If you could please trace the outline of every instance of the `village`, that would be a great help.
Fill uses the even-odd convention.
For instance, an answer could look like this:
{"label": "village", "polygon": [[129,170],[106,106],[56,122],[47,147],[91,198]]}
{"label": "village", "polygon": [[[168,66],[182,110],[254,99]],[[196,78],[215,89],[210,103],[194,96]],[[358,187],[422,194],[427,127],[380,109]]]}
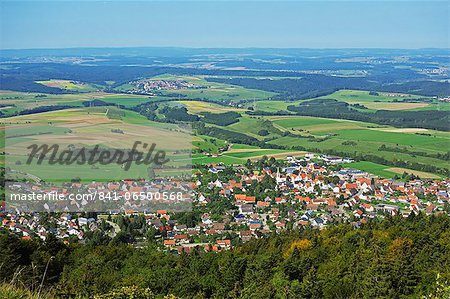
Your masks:
{"label": "village", "polygon": [[[46,239],[51,233],[66,243],[87,241],[98,233],[112,239],[122,236],[123,242],[141,246],[148,242],[155,242],[161,249],[180,254],[194,250],[218,252],[229,249],[253,238],[260,238],[287,230],[307,228],[320,229],[335,223],[351,223],[355,229],[368,222],[387,217],[411,217],[420,213],[430,214],[450,213],[450,179],[425,180],[406,174],[402,180],[384,179],[362,171],[344,167],[343,158],[309,154],[301,158],[289,157],[285,160],[264,159],[254,162],[250,161],[244,165],[225,166],[220,164],[200,165],[194,172],[189,194],[192,198],[190,209],[175,213],[170,205],[164,205],[165,201],[158,201],[157,209],[141,211],[135,206],[128,204],[120,209],[111,210],[106,213],[29,213],[5,210],[0,212],[1,229],[6,229],[25,240],[35,238]],[[119,190],[123,192],[141,192],[150,188],[146,182],[125,180],[117,183],[92,183],[89,190]],[[46,192],[54,192],[55,188],[40,188]],[[124,238],[124,231],[134,236]]]}
{"label": "village", "polygon": [[191,83],[184,80],[161,80],[144,79],[130,82],[128,84],[134,87],[126,92],[130,93],[155,95],[158,91],[167,90],[192,89],[198,89],[205,88]]}

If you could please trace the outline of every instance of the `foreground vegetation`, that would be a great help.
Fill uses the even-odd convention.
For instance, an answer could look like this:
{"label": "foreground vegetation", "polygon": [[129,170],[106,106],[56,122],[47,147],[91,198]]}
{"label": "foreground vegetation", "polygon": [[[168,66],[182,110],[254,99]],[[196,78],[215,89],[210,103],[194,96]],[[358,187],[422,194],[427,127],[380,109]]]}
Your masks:
{"label": "foreground vegetation", "polygon": [[[37,291],[48,262],[48,267],[44,282],[44,290],[50,290],[56,296],[69,295],[90,296],[108,293],[126,287],[151,290],[154,295],[162,297],[169,294],[185,298],[422,298],[447,298],[450,278],[450,216],[429,216],[419,215],[406,218],[390,218],[365,224],[357,230],[350,223],[331,226],[323,230],[304,229],[291,231],[264,239],[254,239],[232,250],[219,253],[202,253],[194,251],[190,254],[175,255],[161,251],[152,242],[142,248],[136,248],[122,243],[118,237],[110,241],[97,240],[84,245],[75,243],[64,245],[51,236],[44,242],[21,240],[6,233],[0,234],[0,260],[9,262],[1,264],[0,279],[4,282],[28,287],[32,290]],[[0,292],[6,292],[2,286]]]}

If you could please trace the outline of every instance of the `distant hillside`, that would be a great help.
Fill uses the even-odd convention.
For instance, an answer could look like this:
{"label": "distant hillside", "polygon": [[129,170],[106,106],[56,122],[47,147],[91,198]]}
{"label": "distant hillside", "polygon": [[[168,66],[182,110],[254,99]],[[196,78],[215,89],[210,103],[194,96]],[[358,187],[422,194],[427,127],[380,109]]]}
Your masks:
{"label": "distant hillside", "polygon": [[380,79],[377,77],[339,77],[320,75],[312,75],[306,74],[298,79],[280,79],[274,80],[270,79],[248,78],[207,78],[208,81],[242,86],[246,88],[258,89],[273,92],[280,93],[280,95],[274,98],[281,99],[306,99],[330,94],[339,89],[349,89],[372,90],[407,93],[411,93],[424,96],[448,96],[450,93],[450,83],[446,82],[426,81],[417,81],[396,83],[396,74],[391,74],[390,83],[383,83],[383,81],[377,81],[372,79]]}

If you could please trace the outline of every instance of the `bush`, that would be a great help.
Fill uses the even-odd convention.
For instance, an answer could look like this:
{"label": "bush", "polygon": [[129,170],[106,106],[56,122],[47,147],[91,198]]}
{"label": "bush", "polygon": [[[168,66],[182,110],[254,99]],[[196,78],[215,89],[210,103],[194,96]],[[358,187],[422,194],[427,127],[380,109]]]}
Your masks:
{"label": "bush", "polygon": [[270,134],[269,133],[268,130],[262,129],[264,130],[260,130],[258,133],[258,135],[262,136],[266,136]]}
{"label": "bush", "polygon": [[116,290],[114,290],[106,294],[96,295],[95,294],[94,299],[151,299],[155,298],[155,297],[152,291],[148,288],[142,288],[135,286],[131,286],[129,287],[123,287]]}

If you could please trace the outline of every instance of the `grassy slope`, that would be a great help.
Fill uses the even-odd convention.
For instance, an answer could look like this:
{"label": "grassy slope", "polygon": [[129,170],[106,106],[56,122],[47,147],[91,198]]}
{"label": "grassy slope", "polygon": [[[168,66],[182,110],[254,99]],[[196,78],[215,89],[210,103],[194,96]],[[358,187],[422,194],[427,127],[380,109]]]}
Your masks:
{"label": "grassy slope", "polygon": [[0,105],[4,105],[6,106],[0,109],[4,114],[9,115],[25,110],[36,108],[42,106],[49,106],[62,105],[83,107],[83,102],[97,99],[108,103],[122,105],[126,107],[132,107],[147,102],[158,100],[167,100],[167,98],[161,97],[152,97],[140,95],[124,94],[115,94],[100,92],[87,92],[72,94],[53,94],[33,93],[29,93],[10,91],[0,91]]}
{"label": "grassy slope", "polygon": [[[7,154],[5,163],[12,168],[22,172],[31,173],[43,179],[51,181],[65,181],[72,178],[79,177],[86,181],[94,181],[116,180],[131,177],[137,178],[142,177],[147,177],[147,165],[133,165],[128,172],[124,172],[120,165],[115,164],[99,165],[94,167],[90,165],[49,165],[45,163],[38,165],[34,162],[30,165],[26,165],[29,151],[25,148],[30,144],[58,144],[62,149],[71,144],[90,147],[99,144],[106,148],[131,149],[135,141],[151,143],[155,142],[158,149],[165,149],[170,153],[178,149],[191,149],[190,136],[179,132],[180,128],[176,125],[149,121],[144,117],[132,111],[126,111],[113,107],[94,107],[90,108],[73,109],[28,115],[2,119],[9,123],[6,128],[7,145],[6,150]],[[187,164],[182,160],[188,157],[184,154],[171,155],[173,165]],[[120,134],[113,132],[114,128],[124,131]],[[52,119],[52,125],[48,124],[48,119]]]}
{"label": "grassy slope", "polygon": [[[360,122],[297,116],[287,117],[251,117],[244,114],[245,110],[197,101],[179,101],[178,103],[186,106],[190,113],[199,113],[208,111],[216,113],[222,113],[228,111],[236,111],[243,115],[239,122],[226,127],[226,129],[245,134],[259,139],[276,138],[269,143],[287,146],[302,146],[309,150],[320,149],[333,149],[351,154],[358,153],[378,155],[387,159],[413,160],[425,164],[429,164],[449,168],[447,161],[426,157],[418,156],[414,157],[404,153],[382,152],[377,150],[383,143],[391,147],[405,147],[411,151],[422,151],[430,153],[445,153],[450,147],[450,134],[446,132],[439,132],[428,130],[422,130],[432,136],[417,135],[414,131],[409,132],[406,130]],[[4,111],[22,109],[29,109],[36,106],[61,104],[74,105],[81,105],[81,101],[97,98],[108,102],[130,106],[155,99],[144,96],[108,94],[100,93],[89,93],[69,95],[48,95],[42,98],[36,98],[38,94],[10,92],[0,92],[0,103],[10,103],[18,106],[4,109]],[[377,96],[370,96],[367,91],[341,90],[325,98],[334,98],[354,104],[359,103],[371,108],[396,109],[401,106],[391,105],[404,105],[404,110],[414,108],[405,105],[410,103],[393,103],[394,99],[419,98],[412,95],[403,97],[381,93]],[[219,99],[233,91],[243,92],[240,96],[250,96],[253,91],[245,90],[232,86],[221,86],[206,81],[200,77],[176,77],[167,75],[156,77],[160,79],[184,79],[199,85],[205,84],[209,87],[206,98]],[[255,101],[256,110],[274,111],[283,110],[289,105],[298,102],[266,101]],[[135,113],[127,112],[124,121],[131,124],[160,127],[163,124],[150,122],[145,118]],[[229,163],[238,163],[241,154],[234,153],[225,157],[194,157],[194,161],[211,161],[223,160]],[[219,146],[207,142],[207,137],[203,136],[193,142],[194,145],[209,152],[215,152]],[[284,137],[280,135],[280,131],[288,131],[296,135],[323,137],[330,135],[327,140],[320,142],[313,142],[306,138]],[[264,128],[264,120],[270,120],[275,128],[268,136],[263,137],[258,135],[259,131]],[[422,107],[417,107],[413,110],[437,108],[448,110],[448,103],[432,103]],[[264,98],[268,93],[258,93],[253,95]],[[203,91],[201,90],[187,90],[188,93]],[[243,156],[255,157],[252,153],[248,153]],[[345,144],[352,140],[355,144]],[[383,107],[379,105],[389,105]]]}
{"label": "grassy slope", "polygon": [[50,79],[52,80],[41,81],[37,81],[35,82],[46,86],[58,88],[70,91],[83,92],[93,92],[101,88],[100,86],[97,86],[93,84],[89,84],[76,82],[69,80],[64,80]]}
{"label": "grassy slope", "polygon": [[[450,111],[450,103],[447,103],[434,100],[430,103],[423,102],[421,103],[398,102],[400,101],[410,99],[427,98],[422,96],[379,92],[379,95],[369,95],[369,91],[353,90],[339,90],[329,95],[323,96],[318,98],[330,99],[334,99],[352,104],[360,104],[366,106],[368,109],[364,112],[372,112],[378,110],[412,110],[416,111],[421,110],[441,110]],[[286,110],[288,105],[295,105],[303,101],[307,101],[306,99],[301,101],[259,101],[255,103],[256,110],[271,112],[276,112],[282,110]],[[253,104],[249,104],[246,106],[253,106]]]}
{"label": "grassy slope", "polygon": [[330,95],[321,97],[322,98],[330,98],[346,102],[350,104],[360,104],[365,106],[371,111],[380,110],[450,110],[450,104],[436,101],[432,103],[417,103],[399,102],[399,101],[411,99],[426,98],[426,97],[407,94],[402,94],[379,92],[378,95],[369,95],[369,91],[351,90],[340,90]]}
{"label": "grassy slope", "polygon": [[423,172],[406,169],[399,169],[384,165],[365,161],[355,162],[343,165],[346,167],[353,168],[365,171],[376,175],[382,177],[388,178],[392,178],[395,176],[400,176],[404,171],[408,173],[417,175],[422,178],[440,178],[440,176],[434,174]]}
{"label": "grassy slope", "polygon": [[[402,148],[406,147],[410,151],[433,153],[445,153],[450,147],[450,133],[444,132],[439,132],[430,130],[420,131],[431,135],[432,136],[417,135],[414,130],[410,131],[386,126],[380,126],[368,123],[340,120],[325,119],[310,117],[293,116],[291,117],[269,117],[263,118],[271,120],[275,127],[281,130],[288,131],[293,134],[303,136],[315,136],[317,141],[326,137],[325,141],[315,142],[307,138],[303,138],[287,136],[283,137],[278,134],[272,134],[266,137],[277,137],[275,140],[269,141],[269,143],[291,147],[294,146],[302,146],[309,150],[319,149],[334,150],[351,154],[371,154],[383,157],[389,160],[397,159],[409,161],[413,160],[420,163],[434,165],[449,169],[450,167],[448,162],[443,160],[428,157],[418,156],[413,157],[409,154],[384,151],[378,151],[379,147],[384,144],[390,147],[398,147]],[[229,126],[227,128],[256,137],[256,131],[260,128],[256,125],[263,120],[252,119],[243,117],[240,122]],[[352,141],[355,143],[348,143]]]}
{"label": "grassy slope", "polygon": [[[301,116],[251,117],[236,109],[242,116],[238,122],[223,128],[233,131],[246,134],[261,140],[268,138],[273,139],[269,143],[290,147],[295,146],[302,146],[309,150],[321,149],[326,150],[335,150],[351,154],[371,154],[391,160],[397,159],[407,161],[415,161],[419,163],[433,165],[449,169],[450,167],[447,161],[429,157],[419,156],[414,157],[408,154],[385,151],[378,151],[379,147],[384,144],[390,147],[406,148],[410,151],[432,153],[445,153],[450,147],[450,133],[420,129],[402,129],[374,124],[354,121]],[[314,142],[307,138],[289,137],[284,137],[278,132],[273,132],[268,136],[263,137],[258,135],[266,120],[270,120],[275,128],[282,132],[289,132],[295,135],[304,136],[315,136],[317,140],[326,139],[321,142]],[[194,108],[189,111],[195,113],[206,111],[209,107],[194,102],[187,104]],[[230,109],[211,106],[212,112],[219,113]],[[385,101],[392,100],[392,97],[384,96]],[[278,105],[283,102],[266,102]],[[421,133],[426,133],[432,136],[418,135]],[[393,175],[393,171],[388,174]],[[367,94],[365,101],[369,95]]]}

